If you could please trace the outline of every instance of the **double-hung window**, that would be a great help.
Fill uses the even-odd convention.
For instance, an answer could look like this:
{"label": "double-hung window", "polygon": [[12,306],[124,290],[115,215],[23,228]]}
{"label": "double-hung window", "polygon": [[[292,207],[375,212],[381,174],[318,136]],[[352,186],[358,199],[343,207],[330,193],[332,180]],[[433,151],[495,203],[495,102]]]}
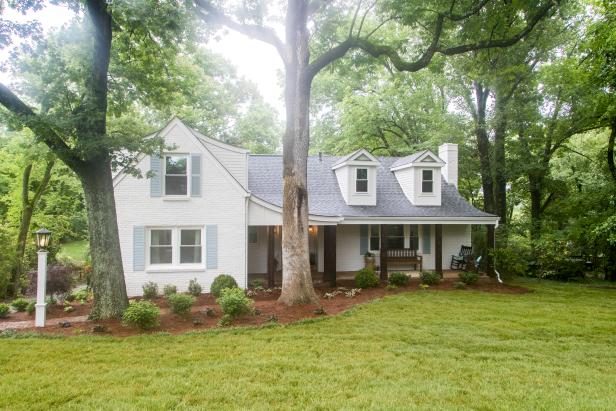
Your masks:
{"label": "double-hung window", "polygon": [[410,240],[409,245],[410,249],[417,251],[419,248],[419,232],[418,225],[410,225]]}
{"label": "double-hung window", "polygon": [[164,187],[166,196],[184,196],[188,195],[188,156],[184,155],[165,155],[165,172]]}
{"label": "double-hung window", "polygon": [[368,191],[368,169],[366,168],[357,168],[356,171],[356,192],[359,193],[367,193]]}
{"label": "double-hung window", "polygon": [[380,226],[378,225],[370,225],[370,250],[375,251],[381,250],[380,249]]}
{"label": "double-hung window", "polygon": [[249,226],[248,229],[248,243],[252,245],[253,245],[257,244],[258,240],[257,226]]}
{"label": "double-hung window", "polygon": [[153,265],[172,264],[173,260],[172,229],[152,229],[150,232],[150,264]]}
{"label": "double-hung window", "polygon": [[172,266],[195,265],[201,265],[203,261],[203,246],[202,244],[203,230],[199,228],[175,228],[153,228],[149,230],[149,258],[148,262],[150,266]]}
{"label": "double-hung window", "polygon": [[422,170],[422,193],[433,193],[433,170]]}
{"label": "double-hung window", "polygon": [[400,249],[404,248],[404,225],[387,225],[386,227],[388,236],[387,241],[388,249]]}

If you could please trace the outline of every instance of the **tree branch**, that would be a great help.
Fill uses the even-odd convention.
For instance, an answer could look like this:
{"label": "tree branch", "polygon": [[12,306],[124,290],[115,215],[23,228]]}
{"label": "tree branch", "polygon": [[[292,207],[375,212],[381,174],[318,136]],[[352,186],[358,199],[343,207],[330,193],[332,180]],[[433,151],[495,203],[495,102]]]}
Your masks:
{"label": "tree branch", "polygon": [[36,113],[17,96],[3,84],[0,83],[0,103],[14,115],[23,125],[27,127],[39,138],[65,163],[72,168],[79,165],[80,160],[72,155],[71,149],[51,126],[43,121]]}
{"label": "tree branch", "polygon": [[[252,38],[262,41],[275,47],[283,61],[287,65],[288,59],[284,44],[275,33],[273,29],[258,25],[238,23],[213,6],[208,0],[194,0],[197,7],[197,12],[202,19],[207,22],[215,22],[223,25],[233,30]],[[319,3],[314,6],[318,8],[321,2],[312,2]]]}

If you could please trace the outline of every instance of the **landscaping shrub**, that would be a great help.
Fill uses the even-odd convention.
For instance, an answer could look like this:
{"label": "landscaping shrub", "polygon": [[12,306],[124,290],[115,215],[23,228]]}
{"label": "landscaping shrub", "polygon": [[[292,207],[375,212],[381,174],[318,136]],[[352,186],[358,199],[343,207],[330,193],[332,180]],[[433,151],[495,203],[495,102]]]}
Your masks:
{"label": "landscaping shrub", "polygon": [[77,301],[81,303],[81,304],[85,304],[88,300],[90,296],[90,294],[88,290],[84,288],[79,290],[72,293],[71,296],[73,299],[73,301]]}
{"label": "landscaping shrub", "polygon": [[363,268],[356,273],[355,280],[356,287],[361,288],[371,288],[379,286],[379,279],[371,268]]}
{"label": "landscaping shrub", "polygon": [[27,307],[26,308],[26,312],[30,315],[31,315],[35,312],[36,306],[36,301],[30,301]]}
{"label": "landscaping shrub", "polygon": [[202,292],[202,286],[197,282],[196,278],[191,280],[190,281],[188,287],[188,292],[193,296],[198,297]]}
{"label": "landscaping shrub", "polygon": [[9,313],[10,313],[10,309],[9,305],[2,303],[0,303],[0,318],[4,318],[8,317]]}
{"label": "landscaping shrub", "polygon": [[158,319],[160,312],[159,308],[153,303],[149,301],[141,300],[143,301],[131,301],[130,305],[125,311],[122,317],[122,323],[125,325],[136,327],[143,329],[150,329],[156,327],[159,323]]}
{"label": "landscaping shrub", "polygon": [[177,294],[177,288],[175,285],[167,284],[169,285],[165,285],[163,289],[163,293],[165,297],[168,297],[172,295]]}
{"label": "landscaping shrub", "polygon": [[[58,263],[49,265],[47,273],[46,290],[48,294],[53,295],[61,295],[59,296],[67,295],[71,290],[74,284],[75,267],[71,265],[65,265]],[[29,293],[34,294],[36,293],[37,279],[37,270],[31,270],[28,274],[28,281],[29,285],[28,287]]]}
{"label": "landscaping shrub", "polygon": [[250,283],[250,287],[256,289],[260,290],[264,288],[265,284],[266,283],[262,280],[258,279],[254,280],[253,279]]}
{"label": "landscaping shrub", "polygon": [[238,287],[237,283],[233,277],[229,275],[223,274],[219,274],[214,280],[211,286],[211,293],[217,298],[221,296],[221,291],[226,288],[236,288]]}
{"label": "landscaping shrub", "polygon": [[466,288],[466,284],[463,282],[455,282],[453,285],[454,288],[457,289],[464,289]]}
{"label": "landscaping shrub", "polygon": [[404,286],[409,284],[410,278],[409,276],[403,273],[398,272],[394,272],[394,273],[389,274],[389,278],[388,281],[390,285],[399,286]]}
{"label": "landscaping shrub", "polygon": [[142,285],[143,294],[143,298],[148,299],[153,299],[157,297],[158,295],[158,284],[152,281],[146,283]]}
{"label": "landscaping shrub", "polygon": [[429,285],[435,285],[439,284],[441,279],[439,274],[435,272],[429,271],[425,271],[420,274],[421,282],[422,284]]}
{"label": "landscaping shrub", "polygon": [[254,301],[249,298],[245,295],[244,291],[238,288],[225,288],[221,290],[221,294],[217,301],[225,315],[228,315],[234,318],[252,312]]}
{"label": "landscaping shrub", "polygon": [[459,278],[461,282],[467,285],[472,285],[478,282],[479,278],[479,274],[477,272],[469,271],[463,271],[459,273]]}
{"label": "landscaping shrub", "polygon": [[17,311],[20,312],[24,312],[29,304],[29,301],[24,298],[17,298],[11,302],[11,306]]}
{"label": "landscaping shrub", "polygon": [[537,269],[537,277],[563,281],[569,281],[573,279],[583,278],[585,275],[585,265],[583,259],[574,258],[572,250],[565,239],[546,235],[536,243]]}
{"label": "landscaping shrub", "polygon": [[172,313],[183,316],[187,316],[196,300],[194,296],[182,294],[172,294],[167,297]]}

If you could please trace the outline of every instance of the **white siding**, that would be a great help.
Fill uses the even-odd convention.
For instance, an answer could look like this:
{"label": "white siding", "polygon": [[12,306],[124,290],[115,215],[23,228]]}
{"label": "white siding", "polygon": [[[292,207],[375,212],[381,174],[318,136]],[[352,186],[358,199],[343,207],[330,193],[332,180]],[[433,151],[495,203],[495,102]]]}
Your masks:
{"label": "white siding", "polygon": [[234,151],[219,146],[205,140],[204,142],[207,147],[234,177],[241,184],[245,187],[247,187],[247,154]]}
{"label": "white siding", "polygon": [[349,178],[349,171],[348,167],[342,167],[335,170],[335,172],[339,187],[344,200],[348,205],[348,201],[349,186],[348,182]]}
{"label": "white siding", "polygon": [[[176,152],[193,153],[202,152],[202,196],[176,200],[170,200],[163,197],[154,198],[150,197],[150,182],[146,179],[138,179],[128,175],[124,176],[116,182],[115,195],[123,263],[128,295],[135,296],[142,294],[142,286],[145,282],[154,281],[162,288],[165,284],[175,284],[181,292],[186,290],[190,279],[196,278],[207,292],[215,276],[225,272],[235,277],[239,285],[245,288],[246,272],[246,220],[246,199],[240,188],[232,183],[232,179],[210,155],[185,126],[175,119],[162,134],[167,144],[176,146]],[[154,272],[150,270],[138,271],[133,271],[133,226],[192,226],[204,227],[207,225],[218,225],[218,268],[184,271],[174,270]],[[149,169],[149,158],[145,157],[138,165],[144,175]]]}
{"label": "white siding", "polygon": [[451,257],[453,255],[458,255],[462,245],[471,246],[471,225],[443,225],[443,233],[442,254],[443,252],[442,262],[444,270],[450,269]]}
{"label": "white siding", "polygon": [[267,272],[267,245],[268,241],[267,234],[267,227],[263,226],[256,226],[257,234],[257,244],[248,244],[248,273],[256,273],[261,274]]}
{"label": "white siding", "polygon": [[[394,171],[394,173],[405,195],[413,205],[428,206],[441,206],[441,169],[436,167],[428,167],[414,166]],[[433,193],[429,194],[422,193],[422,170],[426,170],[429,169],[433,170]]]}
{"label": "white siding", "polygon": [[360,232],[359,225],[337,225],[336,242],[336,249],[337,253],[336,260],[336,270],[341,272],[344,271],[355,271],[361,269],[364,265],[363,255],[360,252]]}

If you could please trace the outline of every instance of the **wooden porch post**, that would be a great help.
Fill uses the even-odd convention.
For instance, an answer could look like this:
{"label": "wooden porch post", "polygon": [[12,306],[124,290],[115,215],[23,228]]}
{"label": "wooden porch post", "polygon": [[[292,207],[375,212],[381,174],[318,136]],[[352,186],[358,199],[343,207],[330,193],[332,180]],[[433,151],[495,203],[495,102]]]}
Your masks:
{"label": "wooden porch post", "polygon": [[380,225],[380,278],[382,282],[387,281],[388,277],[388,260],[387,256],[388,246],[388,241],[387,225]]}
{"label": "wooden porch post", "polygon": [[487,275],[492,277],[495,275],[494,270],[494,253],[495,231],[495,225],[487,225],[487,239],[486,237],[487,245],[486,268]]}
{"label": "wooden porch post", "polygon": [[442,276],[443,272],[442,263],[442,224],[436,224],[435,227],[435,271]]}
{"label": "wooden porch post", "polygon": [[329,282],[330,287],[336,287],[336,235],[337,225],[323,225],[324,231],[324,282]]}
{"label": "wooden porch post", "polygon": [[268,288],[273,288],[275,285],[275,243],[274,226],[267,226],[267,239],[268,237],[267,246],[267,278]]}

